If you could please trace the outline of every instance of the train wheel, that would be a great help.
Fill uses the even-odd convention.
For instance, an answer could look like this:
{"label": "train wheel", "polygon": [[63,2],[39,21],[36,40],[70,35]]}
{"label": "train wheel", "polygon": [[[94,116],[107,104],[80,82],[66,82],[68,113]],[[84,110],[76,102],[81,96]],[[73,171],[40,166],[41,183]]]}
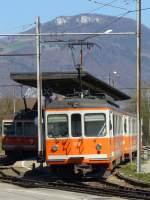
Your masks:
{"label": "train wheel", "polygon": [[54,165],[49,166],[51,167],[51,172],[55,175],[59,174],[58,173],[57,170],[58,172],[58,166]]}
{"label": "train wheel", "polygon": [[8,157],[12,157],[13,155],[12,151],[5,151],[5,155]]}
{"label": "train wheel", "polygon": [[58,175],[64,178],[72,178],[74,175],[74,165],[61,165],[55,166],[57,165],[52,165],[51,167],[52,173],[55,173],[53,174]]}
{"label": "train wheel", "polygon": [[93,171],[92,169],[93,174],[94,174],[99,178],[105,178],[106,175],[107,177],[108,171],[111,172],[108,170],[108,166],[106,165],[93,165],[92,167]]}
{"label": "train wheel", "polygon": [[60,172],[60,175],[64,178],[68,178],[68,179],[73,177],[74,175],[74,165],[68,164],[70,165],[64,165],[60,166],[60,170],[59,168]]}

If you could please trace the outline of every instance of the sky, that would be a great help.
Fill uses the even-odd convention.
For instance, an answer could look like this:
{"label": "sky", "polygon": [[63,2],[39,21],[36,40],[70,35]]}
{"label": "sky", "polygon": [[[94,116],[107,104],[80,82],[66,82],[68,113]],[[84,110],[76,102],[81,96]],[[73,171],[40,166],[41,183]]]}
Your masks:
{"label": "sky", "polygon": [[[26,30],[32,26],[36,20],[36,16],[40,16],[42,23],[49,21],[53,19],[58,16],[70,16],[79,14],[84,13],[94,13],[110,15],[118,16],[126,12],[127,10],[135,10],[135,0],[79,0],[0,0],[0,33],[12,33]],[[142,23],[150,28],[150,10],[142,11]],[[150,0],[142,0],[142,7],[145,8],[150,7]],[[113,1],[112,6],[122,7],[120,8],[113,8],[109,6],[102,7],[101,3],[106,4],[112,2]],[[126,15],[126,17],[135,18],[135,13]],[[125,11],[123,8],[127,9]]]}

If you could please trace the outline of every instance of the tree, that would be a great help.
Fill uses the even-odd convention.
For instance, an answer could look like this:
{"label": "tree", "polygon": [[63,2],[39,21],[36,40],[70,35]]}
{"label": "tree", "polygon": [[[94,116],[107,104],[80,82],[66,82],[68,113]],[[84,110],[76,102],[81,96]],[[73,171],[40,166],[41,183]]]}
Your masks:
{"label": "tree", "polygon": [[[9,96],[11,97],[5,97],[0,99],[0,121],[2,121],[2,119],[9,119],[13,118],[14,110],[14,106],[13,97]],[[17,99],[16,98],[15,103],[16,112],[21,111],[19,110],[24,109],[24,104],[22,99]]]}

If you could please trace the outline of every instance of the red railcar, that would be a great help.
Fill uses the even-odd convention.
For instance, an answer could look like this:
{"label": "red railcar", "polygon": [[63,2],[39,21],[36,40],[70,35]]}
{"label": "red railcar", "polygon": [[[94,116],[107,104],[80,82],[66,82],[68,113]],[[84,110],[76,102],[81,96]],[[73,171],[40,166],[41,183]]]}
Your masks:
{"label": "red railcar", "polygon": [[6,119],[2,121],[2,147],[5,152],[6,155],[8,156],[19,157],[25,155],[35,155],[37,152],[38,143],[37,134],[37,127],[34,121],[34,120],[36,116],[36,112],[31,111],[29,112],[23,111],[18,114],[12,119]]}

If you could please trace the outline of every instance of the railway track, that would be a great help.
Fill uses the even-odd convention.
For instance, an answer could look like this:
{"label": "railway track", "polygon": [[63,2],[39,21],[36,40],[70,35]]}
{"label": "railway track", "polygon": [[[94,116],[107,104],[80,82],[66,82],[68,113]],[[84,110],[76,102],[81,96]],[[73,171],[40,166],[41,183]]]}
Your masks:
{"label": "railway track", "polygon": [[[15,172],[19,176],[15,175],[17,176],[6,175],[3,171],[6,167],[1,167],[0,170],[0,181],[2,182],[14,184],[24,187],[29,188],[41,188],[54,189],[70,191],[74,192],[83,193],[101,196],[105,195],[106,196],[114,196],[131,199],[141,199],[150,200],[150,190],[137,189],[128,187],[119,186],[115,184],[111,183],[106,182],[108,181],[102,180],[99,182],[94,182],[93,186],[93,182],[77,181],[79,180],[71,182],[71,179],[69,182],[61,180],[55,180],[51,181],[47,179],[43,180],[36,179],[36,176],[31,179],[30,177],[24,178],[26,177],[20,177],[16,169]],[[10,169],[14,171],[13,167],[9,167],[11,168]],[[7,169],[9,169],[9,168],[8,166]]]}

